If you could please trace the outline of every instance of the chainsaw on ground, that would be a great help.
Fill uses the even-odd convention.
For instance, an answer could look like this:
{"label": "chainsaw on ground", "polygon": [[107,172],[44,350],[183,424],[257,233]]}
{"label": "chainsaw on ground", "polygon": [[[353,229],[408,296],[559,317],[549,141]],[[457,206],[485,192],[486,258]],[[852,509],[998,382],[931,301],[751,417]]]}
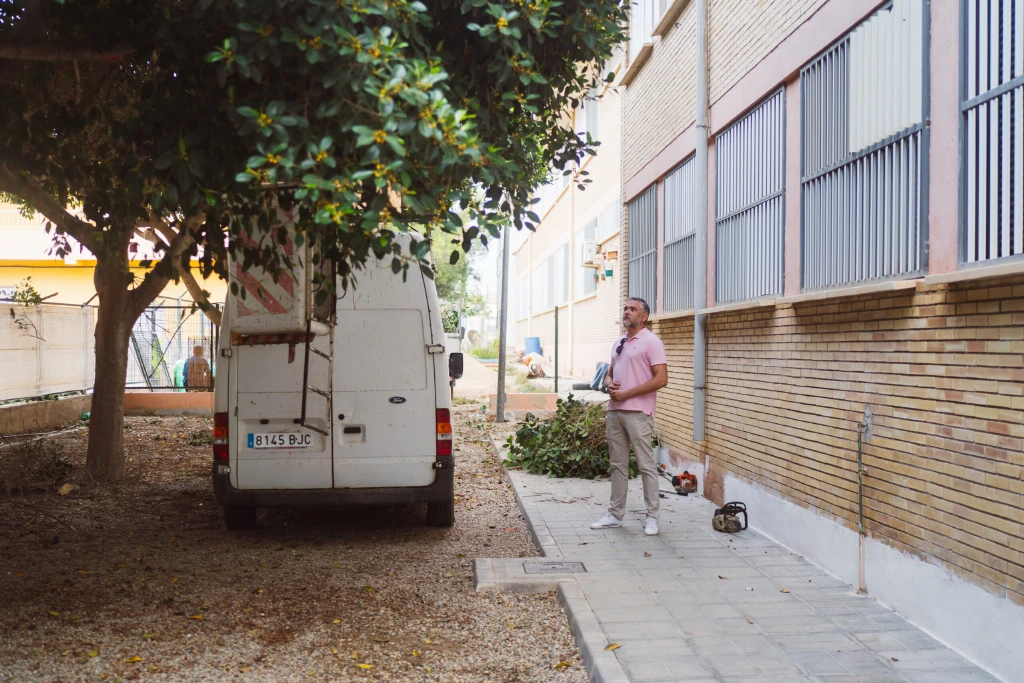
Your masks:
{"label": "chainsaw on ground", "polygon": [[698,487],[696,475],[685,471],[681,474],[677,475],[670,475],[667,471],[667,466],[662,463],[659,467],[659,472],[671,482],[676,494],[683,496],[687,496],[691,493],[696,493]]}
{"label": "chainsaw on ground", "polygon": [[[747,529],[748,523],[746,505],[741,502],[731,502],[725,504],[722,508],[716,509],[713,518],[712,526],[717,531],[727,533],[735,533]],[[742,515],[742,525],[740,521],[740,515]]]}

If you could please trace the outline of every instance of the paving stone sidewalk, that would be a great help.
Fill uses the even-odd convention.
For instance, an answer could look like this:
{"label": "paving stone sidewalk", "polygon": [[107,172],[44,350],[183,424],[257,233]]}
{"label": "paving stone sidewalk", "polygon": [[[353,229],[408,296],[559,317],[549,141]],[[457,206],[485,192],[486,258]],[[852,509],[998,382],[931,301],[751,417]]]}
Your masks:
{"label": "paving stone sidewalk", "polygon": [[[998,680],[886,608],[797,555],[751,529],[734,535],[720,534],[709,528],[715,506],[704,498],[669,496],[662,500],[661,536],[643,536],[644,513],[639,479],[629,484],[629,505],[624,528],[596,531],[588,527],[605,513],[610,483],[543,477],[510,470],[509,475],[545,559],[583,562],[588,572],[553,576],[573,627],[592,681],[666,682],[671,681],[870,683],[944,683]],[[522,576],[522,560],[478,560],[478,589],[538,590],[537,576]],[[610,652],[604,649],[609,642],[622,645]]]}

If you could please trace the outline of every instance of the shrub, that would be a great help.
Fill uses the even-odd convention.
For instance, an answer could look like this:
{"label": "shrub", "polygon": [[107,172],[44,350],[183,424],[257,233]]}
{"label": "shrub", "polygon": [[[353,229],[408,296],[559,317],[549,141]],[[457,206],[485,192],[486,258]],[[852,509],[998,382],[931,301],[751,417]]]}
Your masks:
{"label": "shrub", "polygon": [[489,344],[471,349],[469,353],[478,359],[491,359],[498,358],[499,352],[499,340],[495,339]]}
{"label": "shrub", "polygon": [[[567,399],[558,399],[555,417],[543,422],[530,415],[508,440],[509,452],[505,465],[522,467],[528,472],[559,477],[576,477],[594,479],[609,474],[610,466],[605,430],[606,419],[604,406],[579,401],[570,394]],[[634,454],[630,452],[629,477],[636,477],[639,473]]]}

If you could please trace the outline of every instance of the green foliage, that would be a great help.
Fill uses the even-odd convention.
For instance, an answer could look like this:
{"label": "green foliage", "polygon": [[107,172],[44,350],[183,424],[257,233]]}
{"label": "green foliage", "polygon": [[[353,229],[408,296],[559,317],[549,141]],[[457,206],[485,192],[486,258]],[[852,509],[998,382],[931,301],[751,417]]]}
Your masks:
{"label": "green foliage", "polygon": [[[10,0],[0,5],[0,42],[23,48],[24,58],[5,60],[0,87],[0,191],[16,195],[50,219],[58,257],[72,250],[69,233],[100,258],[122,261],[135,226],[156,217],[195,239],[179,258],[199,257],[203,273],[226,273],[226,255],[232,251],[243,269],[260,263],[276,278],[295,264],[275,228],[280,207],[296,218],[299,245],[315,244],[322,257],[334,261],[346,286],[370,257],[389,260],[395,272],[417,265],[426,271],[430,241],[412,241],[406,254],[394,237],[401,232],[441,233],[467,251],[477,239],[484,245],[511,221],[519,230],[539,222],[530,208],[532,193],[550,169],[571,170],[595,149],[576,135],[564,116],[598,81],[614,47],[624,41],[628,4],[612,0],[301,0],[138,2],[132,0],[40,2]],[[91,227],[70,232],[59,208],[76,202]],[[176,264],[165,258],[155,265],[160,273],[176,279]]]}
{"label": "green foliage", "polygon": [[498,358],[499,352],[499,339],[495,339],[487,345],[472,348],[469,353],[478,359],[494,359]]}
{"label": "green foliage", "polygon": [[37,305],[42,303],[42,297],[32,284],[32,279],[30,275],[16,285],[12,300],[24,306]]}
{"label": "green foliage", "polygon": [[[518,428],[514,436],[508,438],[509,454],[506,465],[521,466],[529,472],[539,474],[548,474],[555,477],[577,477],[595,479],[609,474],[610,468],[607,443],[605,435],[605,410],[603,406],[584,402],[576,399],[570,394],[568,399],[558,399],[556,414],[551,420],[541,421],[531,416]],[[631,451],[629,465],[629,477],[636,477],[639,473],[634,455]]]}
{"label": "green foliage", "polygon": [[458,313],[454,306],[446,301],[441,304],[441,315],[444,331],[445,333],[454,334],[459,332],[459,318]]}

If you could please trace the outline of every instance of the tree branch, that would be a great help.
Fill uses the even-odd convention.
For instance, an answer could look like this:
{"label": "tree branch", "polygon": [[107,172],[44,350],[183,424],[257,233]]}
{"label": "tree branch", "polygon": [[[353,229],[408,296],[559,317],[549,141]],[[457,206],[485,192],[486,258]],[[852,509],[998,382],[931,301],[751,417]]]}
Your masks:
{"label": "tree branch", "polygon": [[116,60],[134,52],[134,48],[124,45],[101,51],[85,46],[70,46],[41,42],[6,41],[0,45],[0,59],[6,59],[22,61],[32,61],[53,62],[78,61]]}
{"label": "tree branch", "polygon": [[[195,302],[201,304],[200,308],[211,322],[219,327],[221,323],[222,313],[211,305],[209,299],[209,294],[201,288],[191,271],[184,266],[180,258],[175,261],[176,269],[187,290]],[[136,234],[155,244],[160,244],[155,233],[159,232],[169,244],[176,237],[174,232],[167,224],[151,213],[151,231],[136,230]]]}
{"label": "tree branch", "polygon": [[57,226],[58,230],[72,237],[95,255],[99,252],[94,236],[96,230],[95,226],[72,215],[29,176],[20,176],[9,169],[7,165],[0,163],[0,190],[21,198],[33,209],[37,211]]}
{"label": "tree branch", "polygon": [[[146,274],[139,286],[130,291],[132,303],[125,307],[125,312],[130,322],[134,322],[164,289],[171,278],[158,274],[155,267]],[[157,223],[161,224],[173,235],[173,239],[168,241],[169,245],[161,261],[170,260],[177,270],[182,253],[191,246],[194,240],[188,229],[175,233],[154,215],[150,215]]]}

